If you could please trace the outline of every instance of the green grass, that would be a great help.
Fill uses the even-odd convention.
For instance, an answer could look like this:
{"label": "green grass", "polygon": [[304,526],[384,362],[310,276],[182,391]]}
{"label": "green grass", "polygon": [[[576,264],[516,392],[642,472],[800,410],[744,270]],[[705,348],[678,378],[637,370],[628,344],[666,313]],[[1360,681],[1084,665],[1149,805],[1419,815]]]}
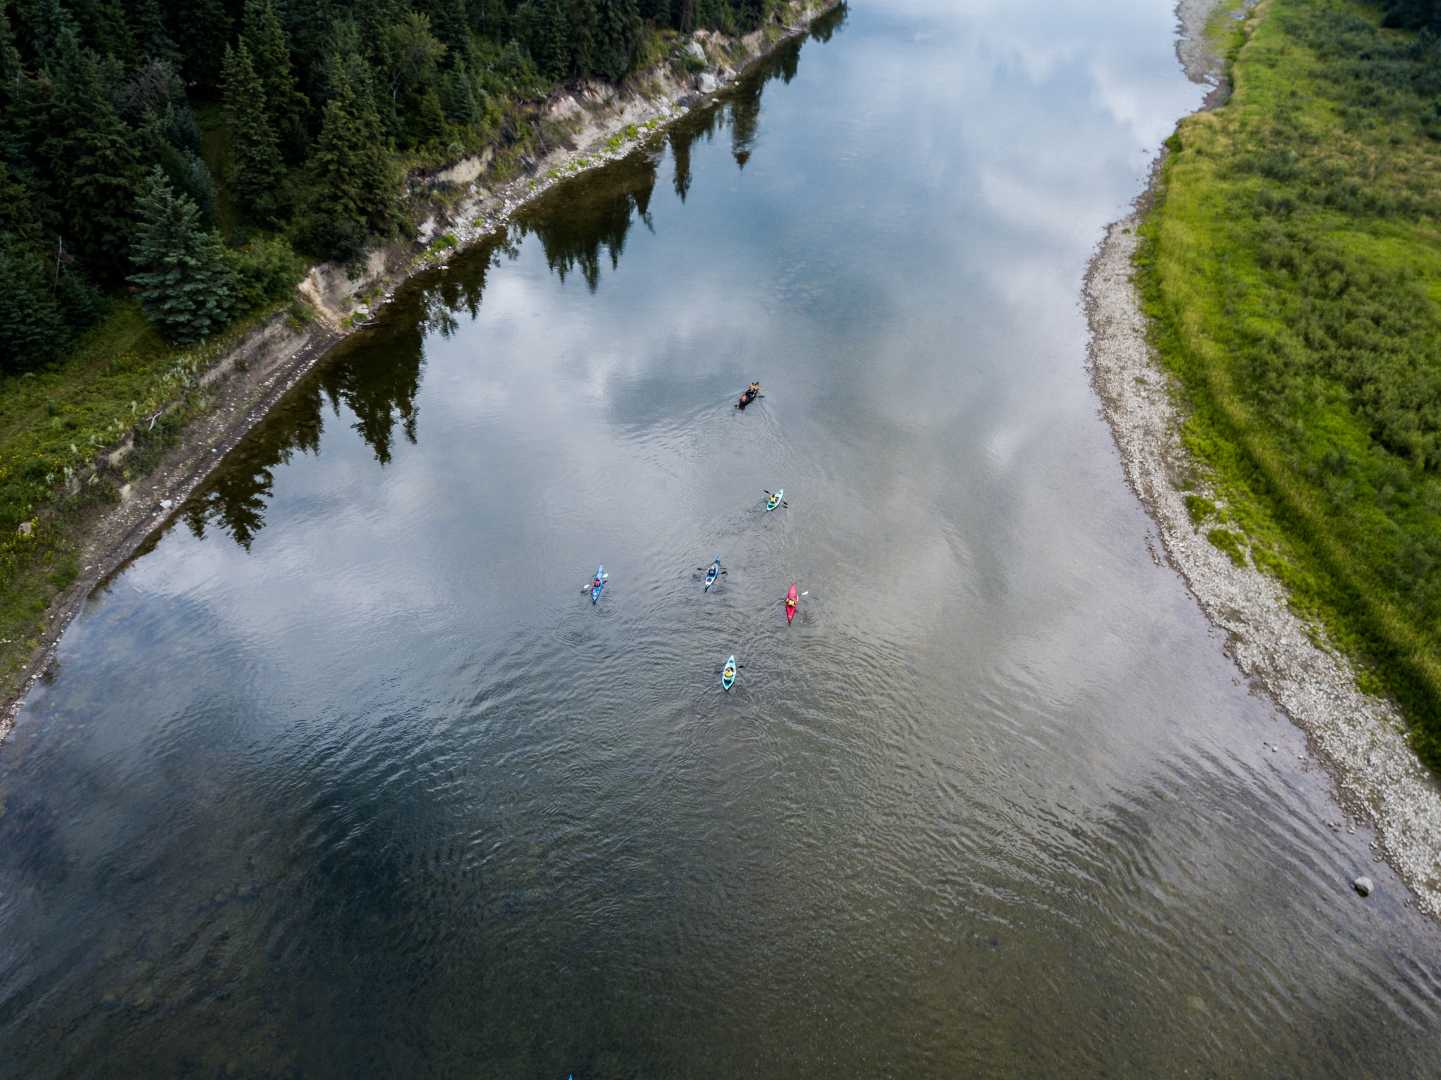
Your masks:
{"label": "green grass", "polygon": [[[1158,353],[1179,382],[1189,411],[1183,437],[1225,503],[1224,523],[1207,536],[1238,563],[1246,556],[1287,583],[1299,613],[1324,625],[1328,638],[1356,659],[1364,687],[1392,695],[1411,721],[1411,742],[1432,768],[1441,767],[1441,150],[1427,126],[1441,92],[1441,44],[1379,27],[1378,13],[1352,0],[1269,0],[1240,28],[1213,21],[1213,39],[1226,43],[1235,91],[1223,109],[1189,118],[1172,138],[1158,198],[1143,228],[1137,272]],[[1213,510],[1187,503],[1198,526]]]}

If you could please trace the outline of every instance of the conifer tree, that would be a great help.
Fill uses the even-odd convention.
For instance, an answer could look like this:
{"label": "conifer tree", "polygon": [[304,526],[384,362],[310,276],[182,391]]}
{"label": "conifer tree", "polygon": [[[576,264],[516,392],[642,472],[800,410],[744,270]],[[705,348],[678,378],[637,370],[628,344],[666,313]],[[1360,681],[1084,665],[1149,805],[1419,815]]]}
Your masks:
{"label": "conifer tree", "polygon": [[641,32],[641,23],[635,0],[599,0],[599,28],[595,72],[610,81],[618,81],[630,71],[635,59]]}
{"label": "conifer tree", "polygon": [[331,96],[325,107],[320,133],[311,156],[312,196],[303,230],[305,240],[317,253],[339,259],[352,258],[362,250],[367,233],[386,231],[392,223],[392,175],[389,156],[371,91],[369,69],[362,57],[332,56]]}
{"label": "conifer tree", "polygon": [[284,168],[276,137],[265,108],[263,86],[255,70],[248,47],[243,38],[233,50],[227,47],[223,68],[223,81],[226,111],[230,127],[234,154],[234,187],[242,204],[257,220],[268,223],[276,220],[278,209],[278,191],[284,176]]}
{"label": "conifer tree", "polygon": [[170,338],[181,343],[198,340],[217,332],[228,322],[233,308],[234,280],[218,235],[201,227],[198,207],[186,195],[177,196],[161,168],[156,167],[149,175],[136,202],[140,220],[134,230],[132,261],[136,271],[129,279],[139,288],[141,301],[148,317]]}
{"label": "conifer tree", "polygon": [[737,20],[739,28],[743,33],[748,33],[760,27],[765,17],[767,7],[765,0],[739,0],[737,6]]}
{"label": "conifer tree", "polygon": [[159,0],[138,0],[132,20],[141,53],[150,61],[165,61],[178,71],[182,62],[181,53],[166,25]]}
{"label": "conifer tree", "polygon": [[387,29],[381,40],[381,49],[388,85],[386,104],[395,123],[394,131],[404,145],[417,145],[442,133],[444,120],[440,102],[435,90],[439,65],[448,49],[432,34],[428,16],[411,11],[397,24]]}
{"label": "conifer tree", "polygon": [[0,232],[0,294],[6,298],[4,304],[0,304],[0,375],[15,374],[39,367],[54,357],[68,342],[70,335],[60,307],[49,285],[47,267],[38,250],[7,233]]}
{"label": "conifer tree", "polygon": [[571,46],[570,41],[570,0],[526,0],[517,13],[524,44],[542,74],[551,79],[565,79],[570,73]]}
{"label": "conifer tree", "polygon": [[[26,78],[20,54],[15,42],[9,17],[4,7],[0,5],[0,138],[13,134],[14,112],[19,102],[22,83]],[[0,154],[4,153],[6,146],[0,142]]]}
{"label": "conifer tree", "polygon": [[9,172],[4,161],[0,158],[0,294],[5,300],[0,306],[0,374],[13,374],[40,366],[56,354],[70,338],[61,307],[53,291],[41,243],[42,231],[25,186]]}
{"label": "conifer tree", "polygon": [[264,91],[264,107],[270,125],[289,160],[296,162],[303,158],[307,139],[306,122],[308,104],[298,87],[292,64],[290,49],[273,0],[246,0],[241,40],[248,49]]}
{"label": "conifer tree", "polygon": [[468,0],[467,8],[469,23],[473,29],[497,42],[507,40],[512,26],[511,13],[504,0]]}
{"label": "conifer tree", "polygon": [[16,23],[14,27],[22,52],[42,65],[53,63],[59,54],[67,30],[79,41],[78,29],[73,19],[58,0],[15,0]]}
{"label": "conifer tree", "polygon": [[442,79],[440,98],[446,119],[451,123],[467,128],[478,120],[481,112],[477,94],[463,54],[456,53]]}
{"label": "conifer tree", "polygon": [[566,21],[569,55],[565,74],[570,77],[582,78],[588,77],[597,71],[596,63],[599,46],[599,17],[596,0],[570,0]]}
{"label": "conifer tree", "polygon": [[222,56],[226,45],[231,37],[231,21],[224,0],[178,0],[175,21],[183,55],[183,69],[188,79],[205,88],[214,88],[217,84],[216,59]]}
{"label": "conifer tree", "polygon": [[53,72],[47,68],[52,96],[36,103],[35,132],[37,156],[51,179],[51,193],[59,210],[55,223],[72,249],[79,253],[102,279],[116,280],[123,275],[127,262],[131,213],[139,171],[132,132],[121,121],[110,104],[112,98],[94,54],[80,46],[74,26],[63,28]]}
{"label": "conifer tree", "polygon": [[415,5],[429,15],[432,31],[439,40],[452,50],[465,48],[469,41],[469,21],[467,0],[425,0]]}
{"label": "conifer tree", "polygon": [[126,69],[133,67],[141,58],[139,43],[129,24],[124,9],[114,0],[106,0],[97,4],[76,4],[71,8],[80,16],[85,39],[96,51],[117,61]]}

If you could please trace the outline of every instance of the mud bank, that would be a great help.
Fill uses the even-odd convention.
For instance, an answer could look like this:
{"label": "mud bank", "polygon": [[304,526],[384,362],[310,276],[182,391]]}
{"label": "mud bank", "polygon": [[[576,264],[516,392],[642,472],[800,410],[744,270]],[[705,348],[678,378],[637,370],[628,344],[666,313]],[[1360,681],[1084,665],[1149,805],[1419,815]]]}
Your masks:
{"label": "mud bank", "polygon": [[[1420,909],[1441,916],[1441,789],[1407,745],[1402,718],[1388,702],[1360,692],[1352,666],[1338,653],[1316,644],[1320,632],[1293,615],[1282,585],[1249,566],[1237,567],[1190,519],[1183,499],[1185,492],[1216,498],[1181,443],[1177,392],[1149,346],[1146,322],[1132,277],[1138,226],[1160,182],[1158,169],[1130,215],[1110,226],[1086,274],[1084,296],[1091,336],[1088,358],[1092,380],[1115,439],[1128,482],[1153,518],[1168,560],[1182,576],[1211,622],[1226,636],[1226,650],[1253,685],[1263,688],[1307,735],[1313,751],[1332,776],[1346,813],[1375,829],[1374,850],[1390,864],[1413,891]],[[1221,63],[1208,48],[1204,30],[1216,0],[1183,0],[1176,9],[1181,26],[1177,53],[1192,80],[1212,85],[1207,108],[1225,99]],[[1336,889],[1350,891],[1349,881],[1338,881]]]}
{"label": "mud bank", "polygon": [[765,27],[739,39],[701,30],[682,41],[677,55],[629,77],[623,84],[584,83],[558,92],[536,107],[532,121],[541,135],[536,153],[520,161],[519,174],[504,177],[492,149],[430,174],[408,176],[404,200],[408,218],[419,223],[414,235],[370,249],[362,266],[316,265],[298,285],[298,297],[316,314],[312,322],[297,326],[288,314],[277,315],[247,334],[195,377],[188,393],[204,400],[200,415],[186,426],[178,441],[144,477],[122,484],[119,470],[134,444],[134,431],[99,455],[76,481],[110,488],[116,504],[86,520],[77,536],[79,576],[48,608],[38,645],[0,708],[0,741],[11,731],[29,689],[51,669],[61,634],[93,593],[144,548],[223,458],[307,372],[341,340],[370,321],[407,279],[438,266],[505,226],[516,211],[564,180],[621,158],[694,109],[708,107],[746,71],[841,6],[844,0],[793,0]]}

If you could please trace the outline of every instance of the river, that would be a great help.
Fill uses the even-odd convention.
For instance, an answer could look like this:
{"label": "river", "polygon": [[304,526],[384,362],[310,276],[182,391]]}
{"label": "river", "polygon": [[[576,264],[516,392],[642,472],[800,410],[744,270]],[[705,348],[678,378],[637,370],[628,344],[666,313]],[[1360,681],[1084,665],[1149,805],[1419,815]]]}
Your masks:
{"label": "river", "polygon": [[[857,4],[778,57],[715,111],[691,118],[628,160],[553,191],[492,244],[417,282],[292,393],[68,630],[53,680],[35,690],[0,758],[0,1076],[356,1077],[1229,1076],[1438,1076],[1441,937],[1343,814],[1296,728],[1243,683],[1175,572],[1158,563],[1087,380],[1080,282],[1093,245],[1141,187],[1155,148],[1204,92],[1179,72],[1170,2],[892,0]],[[706,595],[696,570],[718,552],[729,573]],[[780,602],[792,580],[808,593],[789,629]],[[597,606],[581,590],[602,561],[612,577]],[[752,378],[767,395],[742,414],[734,396]],[[730,652],[745,665],[729,694],[717,677]],[[781,486],[789,506],[766,514],[763,490]],[[1363,872],[1379,887],[1364,901],[1349,886]]]}

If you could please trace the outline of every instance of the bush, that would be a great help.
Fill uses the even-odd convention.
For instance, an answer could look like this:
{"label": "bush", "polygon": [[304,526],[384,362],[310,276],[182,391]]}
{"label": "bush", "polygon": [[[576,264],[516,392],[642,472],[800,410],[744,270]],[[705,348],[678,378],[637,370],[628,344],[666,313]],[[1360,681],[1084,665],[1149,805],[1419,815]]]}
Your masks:
{"label": "bush", "polygon": [[288,296],[305,274],[306,264],[284,237],[264,237],[253,240],[243,247],[227,250],[227,259],[235,279],[238,311],[250,311]]}

